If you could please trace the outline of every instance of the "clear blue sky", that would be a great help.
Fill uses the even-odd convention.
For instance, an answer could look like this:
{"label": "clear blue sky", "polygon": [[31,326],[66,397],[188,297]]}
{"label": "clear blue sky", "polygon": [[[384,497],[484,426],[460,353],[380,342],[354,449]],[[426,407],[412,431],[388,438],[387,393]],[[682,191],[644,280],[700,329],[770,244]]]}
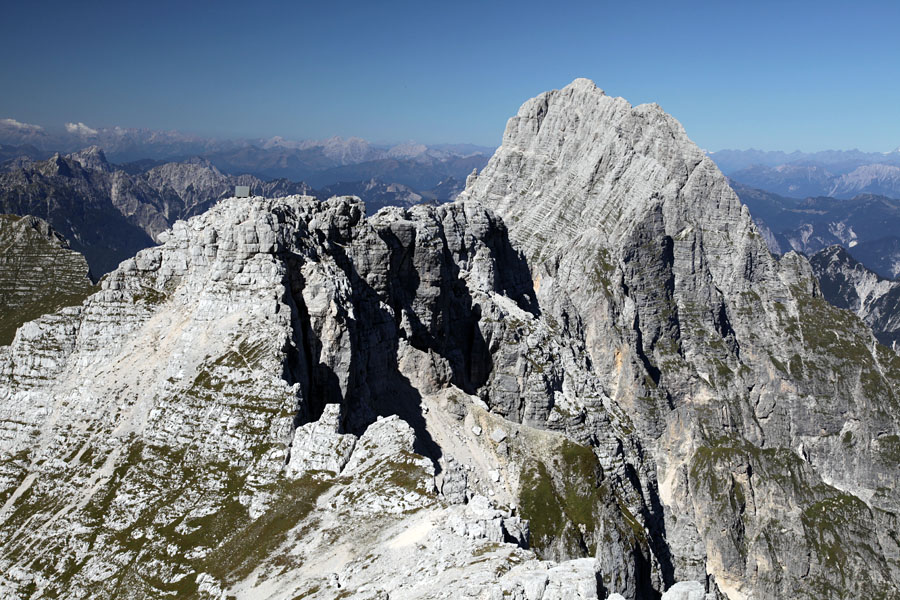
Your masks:
{"label": "clear blue sky", "polygon": [[201,2],[6,2],[0,14],[0,116],[50,126],[78,120],[92,126],[150,127],[225,137],[281,135],[292,139],[358,135],[376,141],[467,142],[498,145],[506,121],[526,99],[582,76],[635,104],[654,101],[679,119],[696,142],[706,149],[743,148],[820,150],[830,148],[886,151],[900,146],[900,6],[899,2],[727,2],[471,2],[395,1],[269,2],[264,0]]}

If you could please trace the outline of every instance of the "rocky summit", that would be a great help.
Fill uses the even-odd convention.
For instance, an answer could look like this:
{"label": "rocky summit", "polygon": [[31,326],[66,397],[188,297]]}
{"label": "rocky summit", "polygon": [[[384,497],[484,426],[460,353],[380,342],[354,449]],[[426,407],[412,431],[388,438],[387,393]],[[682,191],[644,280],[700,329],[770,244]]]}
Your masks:
{"label": "rocky summit", "polygon": [[900,472],[900,356],[880,344],[860,317],[826,304],[809,263],[795,252],[776,259],[723,175],[657,105],[631,106],[584,79],[526,102],[508,124],[501,148],[454,203],[385,209],[369,216],[356,198],[230,199],[158,235],[160,243],[121,263],[82,304],[26,323],[0,354],[0,583],[3,596],[26,598],[364,598],[667,599],[896,598],[900,580]]}

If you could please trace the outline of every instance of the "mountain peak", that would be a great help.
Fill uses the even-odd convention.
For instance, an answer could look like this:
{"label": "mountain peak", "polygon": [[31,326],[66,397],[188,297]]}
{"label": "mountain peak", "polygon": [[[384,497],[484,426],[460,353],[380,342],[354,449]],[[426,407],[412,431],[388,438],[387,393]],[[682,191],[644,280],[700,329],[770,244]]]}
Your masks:
{"label": "mountain peak", "polygon": [[567,90],[575,90],[591,92],[595,91],[605,95],[605,92],[601,89],[591,80],[587,78],[576,78],[569,84],[562,89]]}
{"label": "mountain peak", "polygon": [[66,157],[80,164],[83,168],[91,170],[110,171],[111,167],[107,160],[104,151],[98,145],[92,145],[69,155]]}
{"label": "mountain peak", "polygon": [[[501,145],[481,174],[467,186],[465,196],[482,200],[505,218],[529,255],[567,246],[575,237],[598,234],[607,248],[613,248],[648,212],[659,211],[665,216],[667,233],[674,236],[690,222],[707,221],[712,213],[702,205],[714,205],[719,219],[732,222],[742,219],[740,202],[712,161],[690,140],[679,122],[654,104],[633,106],[623,98],[608,96],[588,79],[578,79],[564,89],[547,92],[524,103],[508,124]],[[697,203],[686,201],[686,196],[697,196]]]}

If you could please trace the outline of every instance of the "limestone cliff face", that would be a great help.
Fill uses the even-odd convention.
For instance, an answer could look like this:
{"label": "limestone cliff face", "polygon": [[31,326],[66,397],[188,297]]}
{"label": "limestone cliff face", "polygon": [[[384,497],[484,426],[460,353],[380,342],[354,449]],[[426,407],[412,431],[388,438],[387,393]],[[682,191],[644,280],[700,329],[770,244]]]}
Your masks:
{"label": "limestone cliff face", "polygon": [[633,107],[581,80],[527,102],[508,125],[502,147],[456,202],[436,207],[388,208],[366,218],[360,200],[298,197],[226,201],[158,236],[161,243],[122,263],[84,303],[20,327],[12,346],[0,349],[0,573],[3,593],[25,596],[91,597],[386,598],[657,598],[661,597],[754,598],[890,597],[898,587],[897,478],[900,359],[877,342],[862,320],[825,304],[808,263],[794,253],[776,261],[727,183],[673,119],[654,106]]}
{"label": "limestone cliff face", "polygon": [[[0,401],[3,507],[0,538],[6,551],[4,591],[79,597],[117,597],[123,588],[136,597],[155,597],[167,590],[202,597],[260,592],[242,589],[244,578],[268,580],[285,544],[304,551],[288,561],[299,565],[313,558],[352,565],[339,573],[344,585],[361,586],[380,571],[387,586],[414,585],[422,566],[396,571],[396,553],[408,543],[392,541],[405,524],[429,534],[430,564],[451,563],[446,589],[428,594],[451,598],[465,582],[495,585],[496,572],[528,562],[504,580],[508,590],[523,589],[522,577],[543,578],[547,598],[572,597],[566,589],[597,595],[596,560],[572,564],[563,579],[528,551],[528,528],[509,508],[520,476],[519,461],[537,462],[541,447],[569,446],[588,462],[586,485],[594,485],[591,450],[532,429],[508,431],[471,394],[488,378],[491,351],[478,326],[503,337],[507,320],[533,321],[533,298],[523,260],[510,246],[502,222],[476,204],[384,211],[367,220],[360,200],[291,197],[278,200],[230,200],[160,236],[162,245],[142,251],[103,279],[102,290],[81,305],[24,325],[9,348],[0,349]],[[274,589],[272,597],[291,597],[317,586],[329,598],[340,585],[320,569],[298,571]],[[441,489],[474,507],[455,508],[435,496],[435,469]],[[308,529],[338,531],[323,538],[306,539]],[[618,511],[608,498],[587,511]],[[476,419],[493,437],[474,435]],[[465,564],[484,554],[483,565],[469,570]],[[369,572],[370,554],[386,556]],[[343,550],[337,539],[356,544],[354,552]]]}
{"label": "limestone cliff face", "polygon": [[[818,592],[863,590],[863,581],[887,591],[896,587],[896,544],[884,531],[896,529],[896,456],[898,360],[858,320],[825,304],[807,262],[796,255],[773,259],[747,212],[713,163],[688,139],[680,125],[655,105],[637,106],[606,96],[589,81],[577,80],[568,87],[533,98],[509,121],[502,145],[483,172],[470,180],[463,198],[493,207],[509,226],[513,243],[527,254],[544,320],[554,317],[566,338],[582,344],[606,394],[629,415],[657,466],[641,485],[641,511],[650,516],[648,528],[665,538],[673,570],[663,576],[698,580],[710,574],[728,597],[801,597],[812,581]],[[577,398],[580,394],[567,368],[560,387]]]}

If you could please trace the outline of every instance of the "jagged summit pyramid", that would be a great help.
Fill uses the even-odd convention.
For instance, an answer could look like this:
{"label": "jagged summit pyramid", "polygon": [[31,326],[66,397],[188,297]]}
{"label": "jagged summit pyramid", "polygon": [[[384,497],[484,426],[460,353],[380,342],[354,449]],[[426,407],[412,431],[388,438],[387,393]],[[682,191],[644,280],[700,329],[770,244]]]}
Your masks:
{"label": "jagged summit pyramid", "polygon": [[[615,249],[650,215],[658,215],[665,233],[673,238],[687,227],[701,227],[705,242],[718,248],[733,247],[753,228],[750,217],[713,162],[689,139],[682,126],[655,103],[633,107],[624,99],[607,96],[588,79],[578,79],[562,89],[547,92],[525,103],[507,125],[502,144],[479,177],[468,186],[464,196],[478,200],[494,209],[509,225],[519,244],[529,255],[566,247],[592,236],[609,249]],[[713,269],[733,267],[716,264]],[[761,254],[756,247],[752,249],[757,257]]]}
{"label": "jagged summit pyramid", "polygon": [[508,125],[501,148],[456,202],[436,207],[388,208],[366,218],[360,201],[344,197],[321,203],[309,197],[230,199],[158,236],[162,243],[122,263],[83,304],[23,325],[0,356],[0,592],[13,597],[104,598],[529,598],[656,598],[674,586],[714,598],[892,597],[898,586],[898,482],[900,357],[878,343],[860,319],[824,304],[806,259],[793,254],[776,261],[718,170],[659,107],[608,97],[587,80],[527,101]]}
{"label": "jagged summit pyramid", "polygon": [[[787,580],[808,578],[807,569],[829,571],[828,526],[807,513],[798,521],[792,508],[767,511],[731,496],[741,531],[721,534],[723,484],[736,494],[782,485],[782,471],[805,472],[802,482],[781,489],[783,506],[847,501],[857,524],[895,512],[897,504],[883,478],[893,463],[894,438],[884,432],[897,430],[897,385],[891,372],[898,368],[897,356],[878,345],[860,322],[824,304],[806,260],[791,253],[780,261],[771,256],[748,213],[711,160],[689,140],[681,125],[655,105],[630,106],[624,99],[608,97],[588,80],[577,81],[528,101],[508,123],[502,145],[481,174],[471,179],[462,197],[492,207],[507,223],[513,243],[527,254],[540,309],[555,316],[564,332],[583,342],[593,373],[601,378],[603,389],[637,421],[643,442],[654,448],[661,501],[679,516],[665,526],[676,572],[691,573],[695,566],[712,575],[729,598],[773,593],[778,597],[798,597],[799,588]],[[765,542],[772,519],[791,540],[784,547],[808,549],[810,559],[798,561]],[[879,551],[849,552],[849,556],[865,555],[881,563],[873,577],[879,581],[889,569]],[[823,575],[822,589],[839,589],[846,576]],[[817,480],[836,487],[837,496],[819,496],[825,488]],[[684,551],[696,543],[706,548],[694,557]],[[892,556],[893,542],[882,550]]]}

